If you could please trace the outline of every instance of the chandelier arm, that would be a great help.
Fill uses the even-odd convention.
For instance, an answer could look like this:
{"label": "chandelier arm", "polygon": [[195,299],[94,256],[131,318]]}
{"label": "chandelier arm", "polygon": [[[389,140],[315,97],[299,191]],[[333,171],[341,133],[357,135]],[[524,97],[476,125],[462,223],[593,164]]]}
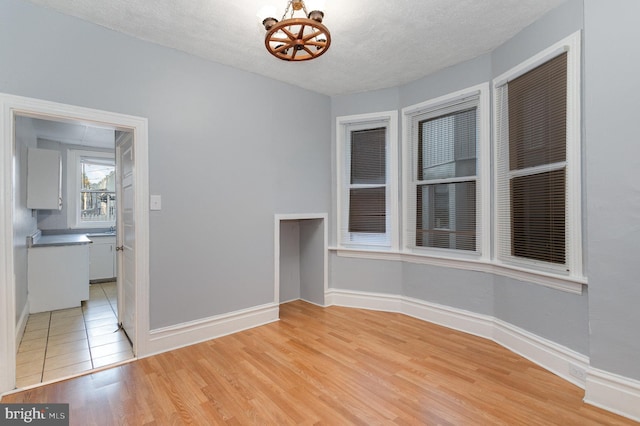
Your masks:
{"label": "chandelier arm", "polygon": [[288,4],[285,10],[281,19],[281,21],[285,20],[286,16],[290,9],[291,9],[291,16],[293,16],[293,10],[292,6],[293,0],[289,0]]}

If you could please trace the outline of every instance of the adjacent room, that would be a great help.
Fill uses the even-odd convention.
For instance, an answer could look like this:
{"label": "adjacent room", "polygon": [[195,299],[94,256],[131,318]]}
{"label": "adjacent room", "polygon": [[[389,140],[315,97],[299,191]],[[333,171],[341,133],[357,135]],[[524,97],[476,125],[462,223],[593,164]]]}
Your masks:
{"label": "adjacent room", "polygon": [[68,403],[70,424],[633,424],[640,421],[640,226],[639,145],[634,126],[640,109],[637,0],[428,0],[413,2],[211,0],[131,1],[4,0],[0,5],[0,304],[0,404]]}

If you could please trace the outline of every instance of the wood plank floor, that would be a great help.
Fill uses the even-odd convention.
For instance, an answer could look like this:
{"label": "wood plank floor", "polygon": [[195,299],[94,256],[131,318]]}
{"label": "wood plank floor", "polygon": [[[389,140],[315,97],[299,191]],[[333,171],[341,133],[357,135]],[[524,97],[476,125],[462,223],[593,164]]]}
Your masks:
{"label": "wood plank floor", "polygon": [[70,403],[71,425],[157,425],[180,424],[286,425],[290,424],[363,425],[387,424],[410,425],[628,425],[637,423],[582,403],[583,391],[491,341],[451,330],[402,315],[338,307],[322,308],[300,301],[282,305],[279,322],[144,359],[97,373],[5,396],[1,402]]}

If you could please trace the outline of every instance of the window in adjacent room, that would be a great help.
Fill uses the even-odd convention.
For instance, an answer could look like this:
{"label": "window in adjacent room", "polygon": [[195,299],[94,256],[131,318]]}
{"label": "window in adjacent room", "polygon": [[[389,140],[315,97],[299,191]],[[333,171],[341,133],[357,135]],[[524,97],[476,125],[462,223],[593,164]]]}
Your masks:
{"label": "window in adjacent room", "polygon": [[577,41],[573,47],[569,41],[558,49],[549,51],[537,60],[532,61],[510,75],[500,78],[495,90],[496,103],[497,243],[497,258],[506,263],[522,267],[567,275],[581,275],[580,258],[580,182],[579,78]]}
{"label": "window in adjacent room", "polygon": [[486,175],[488,156],[488,123],[486,107],[488,85],[484,85],[404,109],[405,125],[409,127],[408,150],[405,166],[407,174],[406,231],[406,244],[409,249],[425,252],[441,250],[478,254],[482,252],[483,232],[482,220],[488,215],[483,213],[482,186],[488,184]]}
{"label": "window in adjacent room", "polygon": [[338,242],[344,247],[391,249],[397,240],[396,210],[397,200],[396,178],[397,170],[394,166],[397,159],[396,143],[397,139],[397,112],[339,117],[337,126],[338,156],[339,174],[338,178],[339,208]]}
{"label": "window in adjacent room", "polygon": [[70,221],[76,228],[105,227],[115,226],[116,218],[116,204],[115,159],[113,154],[97,152],[69,150],[69,169],[70,177],[69,194],[75,194],[69,197],[69,213]]}

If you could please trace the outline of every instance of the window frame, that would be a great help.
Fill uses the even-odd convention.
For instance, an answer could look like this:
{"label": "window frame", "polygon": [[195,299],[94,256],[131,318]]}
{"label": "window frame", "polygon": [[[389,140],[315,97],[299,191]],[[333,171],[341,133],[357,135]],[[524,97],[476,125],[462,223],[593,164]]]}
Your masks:
{"label": "window frame", "polygon": [[[582,245],[582,197],[581,168],[582,164],[581,139],[581,33],[578,31],[512,68],[493,80],[494,150],[493,164],[496,169],[494,176],[494,223],[495,259],[496,264],[559,277],[566,277],[575,282],[587,282],[583,272]],[[501,145],[509,143],[508,135],[503,135],[500,109],[501,105],[500,96],[507,96],[503,89],[508,83],[563,53],[567,53],[566,141],[565,178],[565,265],[556,265],[542,261],[502,254],[500,248],[510,244],[511,223],[510,219],[505,219],[505,211],[500,209],[501,199],[509,203],[512,198],[505,198],[504,192],[509,193],[504,187],[504,180],[509,186],[510,179],[522,173],[517,171],[505,173],[506,177],[501,177],[498,168]],[[558,164],[538,166],[539,170],[550,171],[558,168]]]}
{"label": "window frame", "polygon": [[[402,109],[403,123],[403,205],[403,252],[414,255],[427,256],[443,259],[463,259],[489,261],[491,245],[490,236],[490,206],[491,183],[490,176],[490,130],[490,106],[489,83],[484,83],[406,107]],[[417,223],[408,215],[417,215],[417,196],[416,192],[419,182],[412,177],[416,174],[417,160],[414,156],[413,121],[417,116],[432,114],[437,118],[438,112],[447,109],[451,113],[468,109],[468,101],[475,98],[477,135],[476,158],[476,170],[475,177],[454,178],[446,179],[446,183],[455,183],[461,181],[476,181],[476,250],[468,250],[415,246],[415,230],[409,227]],[[438,184],[438,179],[432,181]]]}
{"label": "window frame", "polygon": [[[398,208],[398,111],[386,111],[374,113],[343,116],[336,117],[336,137],[337,147],[336,151],[337,185],[336,210],[337,214],[336,239],[338,247],[345,249],[372,250],[377,251],[397,251],[399,239]],[[386,227],[384,237],[373,237],[365,233],[349,232],[349,195],[351,186],[350,179],[351,162],[350,151],[351,139],[350,135],[352,131],[374,129],[382,127],[386,128],[386,181],[385,185],[386,217]]]}
{"label": "window frame", "polygon": [[113,160],[115,168],[115,154],[109,152],[69,149],[67,152],[67,215],[69,228],[74,229],[110,228],[116,226],[116,218],[112,221],[81,221],[80,207],[81,181],[80,177],[81,169],[81,162],[83,158],[108,159]]}

